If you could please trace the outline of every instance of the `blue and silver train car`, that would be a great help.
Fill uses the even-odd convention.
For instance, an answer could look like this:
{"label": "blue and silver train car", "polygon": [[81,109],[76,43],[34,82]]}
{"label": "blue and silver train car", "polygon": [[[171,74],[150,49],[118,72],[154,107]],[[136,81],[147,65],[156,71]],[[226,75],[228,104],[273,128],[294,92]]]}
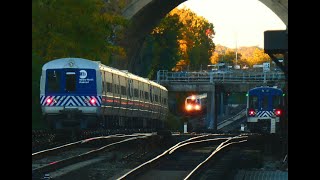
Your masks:
{"label": "blue and silver train car", "polygon": [[150,80],[137,76],[126,71],[116,69],[104,65],[99,62],[80,58],[61,58],[46,63],[42,68],[42,73],[40,83],[40,101],[42,109],[42,113],[49,126],[53,129],[60,129],[66,127],[79,127],[83,129],[101,127],[108,128],[112,127],[119,128],[124,127],[139,128],[161,126],[168,113],[168,93],[166,88]]}
{"label": "blue and silver train car", "polygon": [[249,90],[247,94],[247,125],[248,129],[252,132],[269,133],[277,133],[279,130],[279,125],[280,119],[283,114],[284,100],[284,94],[282,90],[278,88],[274,87],[256,87]]}

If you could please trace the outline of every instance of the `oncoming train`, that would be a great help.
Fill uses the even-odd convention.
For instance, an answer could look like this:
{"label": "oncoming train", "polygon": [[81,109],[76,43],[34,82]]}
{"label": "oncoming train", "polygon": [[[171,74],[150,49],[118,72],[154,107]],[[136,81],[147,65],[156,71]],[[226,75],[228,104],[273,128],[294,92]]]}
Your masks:
{"label": "oncoming train", "polygon": [[195,115],[204,114],[206,112],[207,108],[207,93],[203,93],[205,94],[195,95],[188,96],[185,100],[185,112],[189,115]]}
{"label": "oncoming train", "polygon": [[269,133],[278,133],[279,129],[281,117],[283,116],[284,98],[283,99],[284,94],[282,90],[278,88],[274,87],[256,87],[248,91],[247,98],[247,125],[248,129],[252,132]]}
{"label": "oncoming train", "polygon": [[99,62],[80,58],[62,58],[53,60],[45,64],[42,68],[42,73],[40,83],[40,101],[43,115],[50,128],[55,129],[60,129],[68,127],[78,127],[82,129],[102,127],[105,128],[119,128],[123,127],[136,128],[143,128],[147,127],[154,128],[159,128],[163,127],[163,122],[168,113],[168,92],[166,88],[154,82],[122,70],[115,69],[104,65]]}

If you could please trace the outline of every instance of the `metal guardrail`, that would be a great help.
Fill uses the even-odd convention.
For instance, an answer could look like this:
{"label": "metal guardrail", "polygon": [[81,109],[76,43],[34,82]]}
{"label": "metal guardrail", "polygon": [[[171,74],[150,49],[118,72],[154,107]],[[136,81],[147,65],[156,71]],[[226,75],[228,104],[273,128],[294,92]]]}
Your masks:
{"label": "metal guardrail", "polygon": [[169,72],[166,70],[159,70],[157,73],[157,83],[163,84],[161,83],[181,82],[214,83],[220,82],[235,83],[253,82],[254,83],[266,83],[270,81],[277,82],[285,82],[285,74],[282,72],[257,72],[243,71],[221,72],[204,71],[198,72]]}
{"label": "metal guardrail", "polygon": [[240,112],[233,116],[219,123],[218,122],[218,126],[217,129],[221,129],[230,124],[236,121],[245,116],[246,116],[246,109],[241,110]]}

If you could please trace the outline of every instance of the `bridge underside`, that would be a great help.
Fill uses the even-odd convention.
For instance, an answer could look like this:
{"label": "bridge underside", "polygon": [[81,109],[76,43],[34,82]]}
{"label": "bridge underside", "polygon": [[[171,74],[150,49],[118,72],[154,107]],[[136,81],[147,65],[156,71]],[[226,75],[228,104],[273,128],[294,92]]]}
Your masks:
{"label": "bridge underside", "polygon": [[215,86],[220,88],[224,90],[221,91],[228,92],[246,92],[250,89],[259,86],[266,86],[264,85],[271,86],[275,86],[275,85],[281,88],[284,88],[285,84],[283,83],[270,83],[266,84],[260,83],[242,83],[234,84],[228,83],[204,84],[178,84],[166,84],[162,83],[160,84],[164,86],[169,90],[167,91],[178,92],[208,92],[212,90]]}

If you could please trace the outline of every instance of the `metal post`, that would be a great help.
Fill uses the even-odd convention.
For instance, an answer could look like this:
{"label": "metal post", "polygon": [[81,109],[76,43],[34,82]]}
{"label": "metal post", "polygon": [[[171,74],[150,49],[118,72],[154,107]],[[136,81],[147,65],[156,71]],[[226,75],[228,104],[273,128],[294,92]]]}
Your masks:
{"label": "metal post", "polygon": [[184,133],[185,133],[189,132],[187,130],[187,123],[189,122],[184,122]]}
{"label": "metal post", "polygon": [[216,110],[215,109],[215,86],[213,83],[212,87],[212,91],[210,92],[208,92],[208,100],[207,115],[206,122],[207,120],[206,124],[209,130],[210,129],[216,130],[215,126],[214,126]]}
{"label": "metal post", "polygon": [[160,71],[161,71],[160,69],[157,73],[157,83],[160,83]]}
{"label": "metal post", "polygon": [[224,102],[223,98],[224,94],[222,91],[220,94],[221,99],[220,97],[220,115],[223,115],[225,113],[223,112],[224,106]]}

